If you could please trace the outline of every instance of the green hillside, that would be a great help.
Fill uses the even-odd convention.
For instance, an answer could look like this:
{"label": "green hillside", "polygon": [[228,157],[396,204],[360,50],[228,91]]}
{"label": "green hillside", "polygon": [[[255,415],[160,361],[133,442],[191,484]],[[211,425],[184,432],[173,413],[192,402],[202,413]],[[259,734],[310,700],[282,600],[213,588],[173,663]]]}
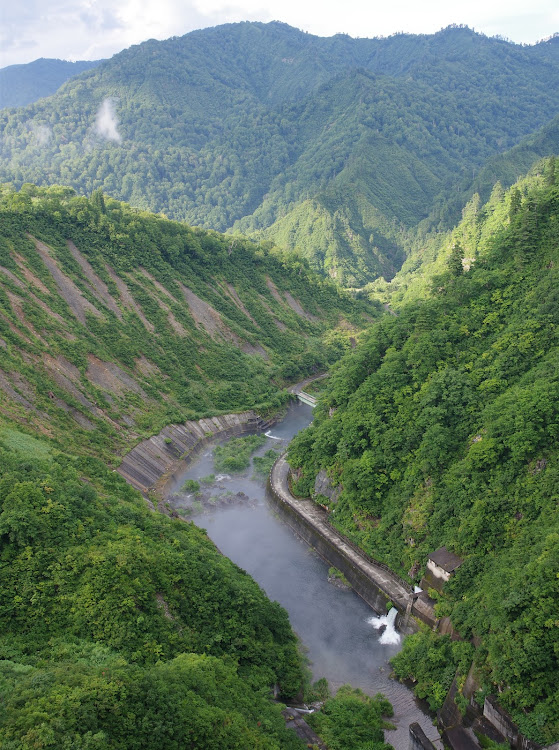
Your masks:
{"label": "green hillside", "polygon": [[174,421],[248,408],[279,409],[286,396],[280,389],[290,379],[322,369],[350,347],[349,338],[372,319],[376,307],[354,301],[308,269],[304,261],[244,241],[189,227],[137,210],[96,193],[89,199],[76,196],[70,188],[26,186],[20,193],[5,189],[0,200],[0,705],[0,745],[7,750],[79,748],[85,750],[125,750],[161,748],[296,750],[302,746],[270,699],[273,690],[283,698],[297,696],[304,682],[301,656],[285,610],[269,600],[252,579],[221,554],[197,526],[149,511],[145,501],[112,468],[137,440]]}
{"label": "green hillside", "polygon": [[[360,293],[396,308],[403,303],[431,295],[433,277],[443,271],[454,246],[459,243],[467,266],[476,257],[481,236],[488,237],[495,229],[494,224],[485,220],[494,210],[503,197],[504,190],[514,184],[520,176],[529,173],[535,176],[544,174],[550,163],[541,159],[546,156],[554,159],[553,154],[559,153],[559,118],[556,119],[509,151],[488,161],[474,181],[464,190],[442,204],[442,209],[435,208],[430,217],[414,230],[406,234],[404,241],[408,250],[408,254],[399,271],[390,282],[380,279],[362,288]],[[445,229],[449,222],[449,217],[455,215],[459,204],[461,207],[462,221],[452,229]]]}
{"label": "green hillside", "polygon": [[349,346],[349,337],[372,320],[376,307],[355,301],[309,270],[304,261],[213,232],[200,231],[136,210],[96,193],[90,201],[65,188],[39,189],[29,185],[20,193],[4,192],[0,206],[0,415],[54,438],[59,446],[80,447],[112,461],[140,437],[155,433],[168,423],[250,408],[266,409],[281,404],[280,388],[289,381],[324,369]]}
{"label": "green hillside", "polygon": [[[485,691],[494,691],[525,734],[545,745],[559,739],[559,577],[559,517],[557,511],[559,479],[559,353],[557,337],[559,318],[559,194],[556,161],[551,159],[535,174],[466,217],[453,233],[454,241],[441,274],[432,279],[432,297],[399,306],[397,316],[387,317],[371,328],[366,338],[335,366],[311,427],[296,437],[290,448],[290,462],[297,471],[294,487],[302,494],[311,493],[318,470],[326,469],[333,483],[343,488],[330,519],[364,550],[418,581],[429,553],[444,545],[465,559],[437,606],[439,616],[447,615],[466,640],[475,636],[477,669]],[[413,675],[434,706],[441,704],[457,664],[468,670],[467,653],[453,655],[427,633],[411,640],[395,663],[402,678]],[[465,247],[472,258],[463,264]]]}
{"label": "green hillside", "polygon": [[268,600],[254,581],[219,553],[203,531],[192,525],[149,511],[142,497],[100,461],[58,453],[48,444],[11,429],[0,431],[0,746],[5,750],[31,750],[36,748],[106,750],[158,747],[167,750],[187,745],[200,750],[246,748],[300,749],[296,735],[286,729],[278,707],[267,696],[276,683],[282,696],[294,696],[301,687],[302,675],[296,640],[284,609]]}
{"label": "green hillside", "polygon": [[451,27],[433,35],[396,35],[387,39],[318,38],[276,22],[232,24],[195,32],[163,42],[150,41],[130,48],[66,84],[55,96],[1,116],[0,179],[12,183],[69,184],[86,195],[97,189],[139,207],[220,231],[250,232],[301,252],[316,269],[326,270],[340,284],[357,287],[381,274],[391,278],[403,261],[404,231],[428,217],[440,194],[445,200],[489,158],[508,149],[559,113],[556,92],[559,84],[559,42],[555,39],[528,48],[489,38],[462,27]]}
{"label": "green hillside", "polygon": [[61,85],[71,78],[98,65],[102,61],[82,61],[70,62],[65,60],[41,58],[30,63],[13,65],[0,69],[0,108],[25,106],[39,99],[55,93]]}
{"label": "green hillside", "polygon": [[423,221],[420,230],[424,230],[429,227],[448,228],[454,226],[460,211],[476,192],[484,203],[489,199],[494,186],[498,182],[506,189],[529,172],[531,168],[544,158],[559,153],[559,117],[555,117],[553,120],[505,152],[489,158],[472,180],[468,176],[451,196],[439,196],[427,220]]}

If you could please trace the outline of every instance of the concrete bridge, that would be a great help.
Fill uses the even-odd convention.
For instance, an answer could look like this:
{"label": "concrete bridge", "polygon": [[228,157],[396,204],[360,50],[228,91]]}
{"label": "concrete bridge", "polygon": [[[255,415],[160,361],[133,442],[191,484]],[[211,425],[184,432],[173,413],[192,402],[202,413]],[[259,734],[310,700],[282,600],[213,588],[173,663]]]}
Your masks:
{"label": "concrete bridge", "polygon": [[317,400],[315,397],[307,393],[303,389],[304,387],[317,380],[327,377],[328,373],[322,373],[322,374],[310,377],[292,386],[287,391],[297,396],[300,401],[314,408],[316,406]]}
{"label": "concrete bridge", "polygon": [[301,391],[296,394],[299,400],[304,403],[314,408],[317,403],[317,399],[303,391]]}

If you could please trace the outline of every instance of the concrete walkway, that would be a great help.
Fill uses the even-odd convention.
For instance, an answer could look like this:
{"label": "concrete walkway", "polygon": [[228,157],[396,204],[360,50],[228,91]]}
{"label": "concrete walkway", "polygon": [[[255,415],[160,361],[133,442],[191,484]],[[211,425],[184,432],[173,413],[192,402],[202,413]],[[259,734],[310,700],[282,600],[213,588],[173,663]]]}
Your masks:
{"label": "concrete walkway", "polygon": [[270,486],[275,495],[279,500],[287,505],[309,524],[313,527],[318,534],[333,544],[342,555],[385,594],[395,605],[400,612],[406,612],[413,595],[412,588],[398,576],[380,563],[376,564],[359,552],[339,533],[328,523],[326,511],[309,499],[299,499],[294,497],[289,490],[288,483],[289,466],[285,456],[281,456],[273,466],[270,476]]}

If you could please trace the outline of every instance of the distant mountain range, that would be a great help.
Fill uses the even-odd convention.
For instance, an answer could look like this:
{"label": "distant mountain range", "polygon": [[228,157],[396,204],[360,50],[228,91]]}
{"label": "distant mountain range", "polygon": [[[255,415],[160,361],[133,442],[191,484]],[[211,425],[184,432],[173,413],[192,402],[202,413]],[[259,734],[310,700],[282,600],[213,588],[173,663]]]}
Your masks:
{"label": "distant mountain range", "polygon": [[69,79],[100,64],[101,61],[80,61],[72,62],[56,59],[40,58],[30,63],[10,66],[0,69],[0,108],[24,106],[54,93]]}
{"label": "distant mountain range", "polygon": [[[385,39],[353,39],[344,34],[322,39],[277,22],[267,24],[246,22],[202,30],[162,42],[152,40],[124,51],[67,83],[55,96],[1,116],[0,181],[68,184],[87,194],[97,188],[112,196],[192,224],[223,231],[242,232],[296,251],[345,286],[360,286],[380,275],[391,278],[404,261],[413,229],[422,221],[452,225],[486,162],[509,150],[559,114],[559,37],[527,47],[480,35],[465,27],[450,27],[432,35],[398,35]],[[523,150],[522,166],[512,179],[527,169]]]}

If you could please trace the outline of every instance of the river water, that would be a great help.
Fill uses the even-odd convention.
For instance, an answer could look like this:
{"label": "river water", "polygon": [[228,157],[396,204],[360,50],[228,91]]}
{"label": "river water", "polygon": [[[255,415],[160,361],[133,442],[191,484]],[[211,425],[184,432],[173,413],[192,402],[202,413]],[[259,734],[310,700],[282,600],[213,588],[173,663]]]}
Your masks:
{"label": "river water", "polygon": [[[314,680],[325,676],[333,691],[346,682],[371,694],[382,692],[393,705],[395,730],[386,730],[386,740],[398,750],[409,750],[408,725],[415,721],[419,722],[430,739],[436,742],[438,733],[430,719],[408,688],[391,678],[388,660],[401,648],[401,644],[382,645],[379,641],[379,633],[369,621],[375,614],[353,591],[338,588],[328,581],[328,565],[281,520],[274,500],[267,494],[265,477],[255,477],[252,467],[242,474],[216,475],[215,481],[201,484],[202,497],[180,490],[186,479],[196,480],[215,474],[212,445],[179,476],[168,497],[170,504],[205,530],[220,550],[255,579],[271,599],[279,602],[288,612],[292,626],[305,648]],[[254,455],[260,455],[271,449],[283,449],[297,432],[307,426],[312,419],[312,408],[299,402],[291,404],[284,419],[270,430],[267,444]]]}

